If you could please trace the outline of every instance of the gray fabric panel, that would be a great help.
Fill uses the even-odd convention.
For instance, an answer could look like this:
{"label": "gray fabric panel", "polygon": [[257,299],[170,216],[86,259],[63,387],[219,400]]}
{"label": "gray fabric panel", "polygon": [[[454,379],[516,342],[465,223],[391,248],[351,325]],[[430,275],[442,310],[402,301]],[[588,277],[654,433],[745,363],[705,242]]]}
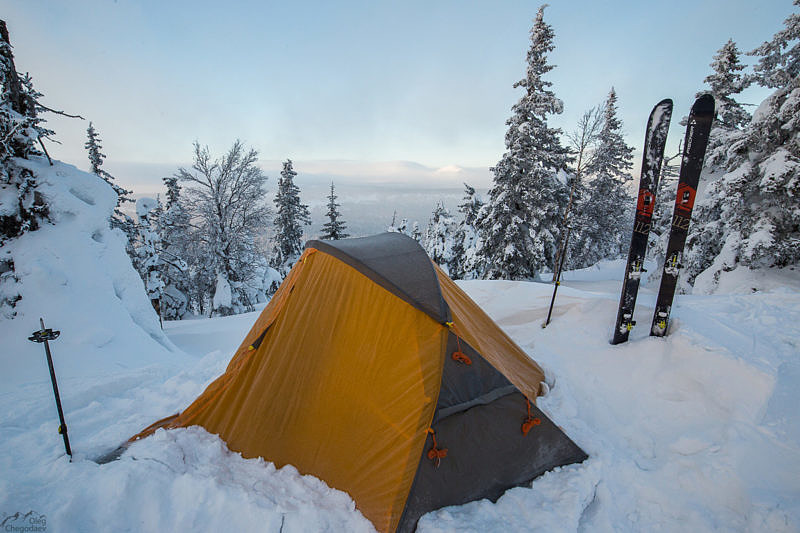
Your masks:
{"label": "gray fabric panel", "polygon": [[485,405],[505,396],[519,391],[514,385],[507,385],[509,386],[493,389],[485,394],[452,406],[446,407],[442,409],[437,408],[432,424],[436,424],[440,420],[457,413],[479,405]]}
{"label": "gray fabric panel", "polygon": [[412,532],[422,514],[447,506],[458,505],[485,498],[495,502],[508,488],[527,485],[535,478],[553,468],[585,460],[588,456],[533,404],[531,414],[541,419],[541,424],[533,427],[526,437],[522,435],[521,426],[527,416],[526,399],[521,393],[513,393],[488,404],[479,406],[443,419],[434,426],[438,448],[448,448],[447,457],[441,459],[439,468],[426,456],[432,445],[432,436],[428,437],[397,532]]}
{"label": "gray fabric panel", "polygon": [[[462,339],[457,339],[453,333],[449,335],[440,391],[433,423],[441,419],[479,404],[488,403],[504,395],[517,390],[503,374],[498,371],[475,350]],[[470,358],[472,364],[468,365],[453,360],[452,353],[458,349],[459,345],[462,352]]]}
{"label": "gray fabric panel", "polygon": [[386,232],[375,236],[331,241],[311,240],[306,243],[305,248],[314,248],[336,257],[357,270],[378,284],[427,314],[441,324],[451,320],[449,306],[444,301],[434,267],[424,250],[415,240],[403,234]]}

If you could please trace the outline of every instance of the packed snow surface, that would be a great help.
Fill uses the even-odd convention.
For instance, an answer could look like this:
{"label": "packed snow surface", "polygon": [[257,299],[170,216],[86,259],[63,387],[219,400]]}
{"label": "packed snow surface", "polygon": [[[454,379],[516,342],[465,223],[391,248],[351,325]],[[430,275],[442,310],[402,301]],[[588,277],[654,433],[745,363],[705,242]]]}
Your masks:
{"label": "packed snow surface", "polygon": [[[586,462],[550,471],[527,487],[511,489],[495,503],[480,501],[432,512],[420,519],[419,532],[558,531],[800,531],[800,369],[800,277],[796,271],[731,272],[718,283],[724,293],[676,296],[669,336],[648,338],[646,326],[636,326],[627,344],[610,346],[624,264],[619,261],[565,274],[550,326],[542,330],[553,287],[547,283],[463,281],[459,284],[545,369],[550,390],[537,404],[591,456]],[[40,169],[56,206],[57,224],[27,235],[14,244],[21,296],[15,319],[0,319],[0,520],[19,525],[24,516],[46,517],[47,531],[373,531],[348,495],[289,466],[278,469],[266,459],[245,459],[199,427],[159,432],[130,446],[119,459],[101,465],[94,461],[146,426],[187,406],[224,368],[259,312],[229,317],[166,322],[163,334],[136,274],[126,261],[122,236],[106,226],[115,199],[102,181],[64,165]],[[43,347],[27,341],[41,317],[62,336],[51,344],[74,458],[65,457]],[[645,325],[651,320],[658,282],[655,265],[648,265],[634,319]]]}

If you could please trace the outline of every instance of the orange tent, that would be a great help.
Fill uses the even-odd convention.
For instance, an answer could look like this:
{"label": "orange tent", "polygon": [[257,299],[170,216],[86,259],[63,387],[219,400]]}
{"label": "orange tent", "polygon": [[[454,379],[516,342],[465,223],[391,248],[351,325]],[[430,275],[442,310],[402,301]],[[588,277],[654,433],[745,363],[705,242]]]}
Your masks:
{"label": "orange tent", "polygon": [[159,421],[133,438],[143,437],[158,429],[200,425],[224,439],[229,447],[247,457],[262,457],[280,466],[290,464],[350,494],[358,508],[381,531],[411,531],[422,514],[441,507],[484,498],[495,500],[508,488],[529,483],[533,478],[554,467],[584,460],[587,456],[534,405],[544,378],[542,371],[451,279],[432,263],[416,241],[395,232],[370,237],[337,241],[312,241],[249,332],[224,373],[181,413]]}

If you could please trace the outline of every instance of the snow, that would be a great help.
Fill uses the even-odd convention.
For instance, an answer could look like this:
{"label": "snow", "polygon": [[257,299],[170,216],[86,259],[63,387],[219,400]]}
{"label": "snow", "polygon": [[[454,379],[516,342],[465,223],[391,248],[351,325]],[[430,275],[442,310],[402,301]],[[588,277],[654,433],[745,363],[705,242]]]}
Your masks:
{"label": "snow", "polygon": [[158,203],[155,199],[147,197],[143,197],[136,200],[135,204],[136,214],[140,219],[146,217],[151,211],[157,207]]}
{"label": "snow", "polygon": [[216,285],[213,300],[213,309],[219,309],[225,307],[230,307],[232,304],[232,293],[230,284],[224,274],[221,272],[217,274]]}
{"label": "snow", "polygon": [[[419,532],[556,531],[800,531],[800,368],[800,277],[794,269],[736,270],[721,273],[715,294],[677,295],[668,337],[648,337],[660,272],[648,263],[634,318],[639,322],[627,344],[609,345],[625,262],[608,260],[593,267],[564,274],[550,325],[541,329],[553,291],[550,283],[467,280],[459,283],[546,371],[549,392],[537,404],[591,456],[584,464],[561,467],[535,480],[531,487],[512,488],[494,504],[485,500],[433,511],[420,520]],[[161,431],[130,446],[118,460],[101,465],[94,461],[149,424],[188,405],[225,367],[258,313],[165,323],[164,332],[125,253],[122,234],[107,227],[116,200],[109,186],[95,176],[58,164],[36,168],[56,209],[57,224],[28,234],[13,243],[21,297],[14,320],[0,318],[0,518],[30,511],[44,515],[51,531],[171,531],[176,530],[373,531],[348,495],[288,466],[277,470],[267,459],[245,459],[199,427]],[[70,463],[64,454],[43,349],[25,339],[37,328],[39,316],[63,334],[51,344],[74,457]]]}

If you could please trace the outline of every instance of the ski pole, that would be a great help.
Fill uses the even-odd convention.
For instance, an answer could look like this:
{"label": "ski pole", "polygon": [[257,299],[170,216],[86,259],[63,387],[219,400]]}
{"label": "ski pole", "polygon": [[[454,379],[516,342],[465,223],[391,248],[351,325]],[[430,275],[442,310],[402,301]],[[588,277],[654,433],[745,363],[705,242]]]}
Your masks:
{"label": "ski pole", "polygon": [[561,252],[557,269],[554,289],[546,321],[542,326],[543,329],[549,324],[556,296],[557,290],[560,284],[560,279],[567,250],[568,242],[571,230],[571,226],[567,226],[567,232],[564,241],[564,245]]}
{"label": "ski pole", "polygon": [[49,341],[57,339],[60,335],[60,331],[50,329],[46,329],[42,317],[40,320],[41,330],[34,332],[27,340],[39,343],[44,343],[44,346],[52,384],[60,423],[58,432],[62,435],[66,452],[70,457],[70,462],[72,458],[72,454],[69,442],[67,428],[64,417],[51,354],[49,345]]}

